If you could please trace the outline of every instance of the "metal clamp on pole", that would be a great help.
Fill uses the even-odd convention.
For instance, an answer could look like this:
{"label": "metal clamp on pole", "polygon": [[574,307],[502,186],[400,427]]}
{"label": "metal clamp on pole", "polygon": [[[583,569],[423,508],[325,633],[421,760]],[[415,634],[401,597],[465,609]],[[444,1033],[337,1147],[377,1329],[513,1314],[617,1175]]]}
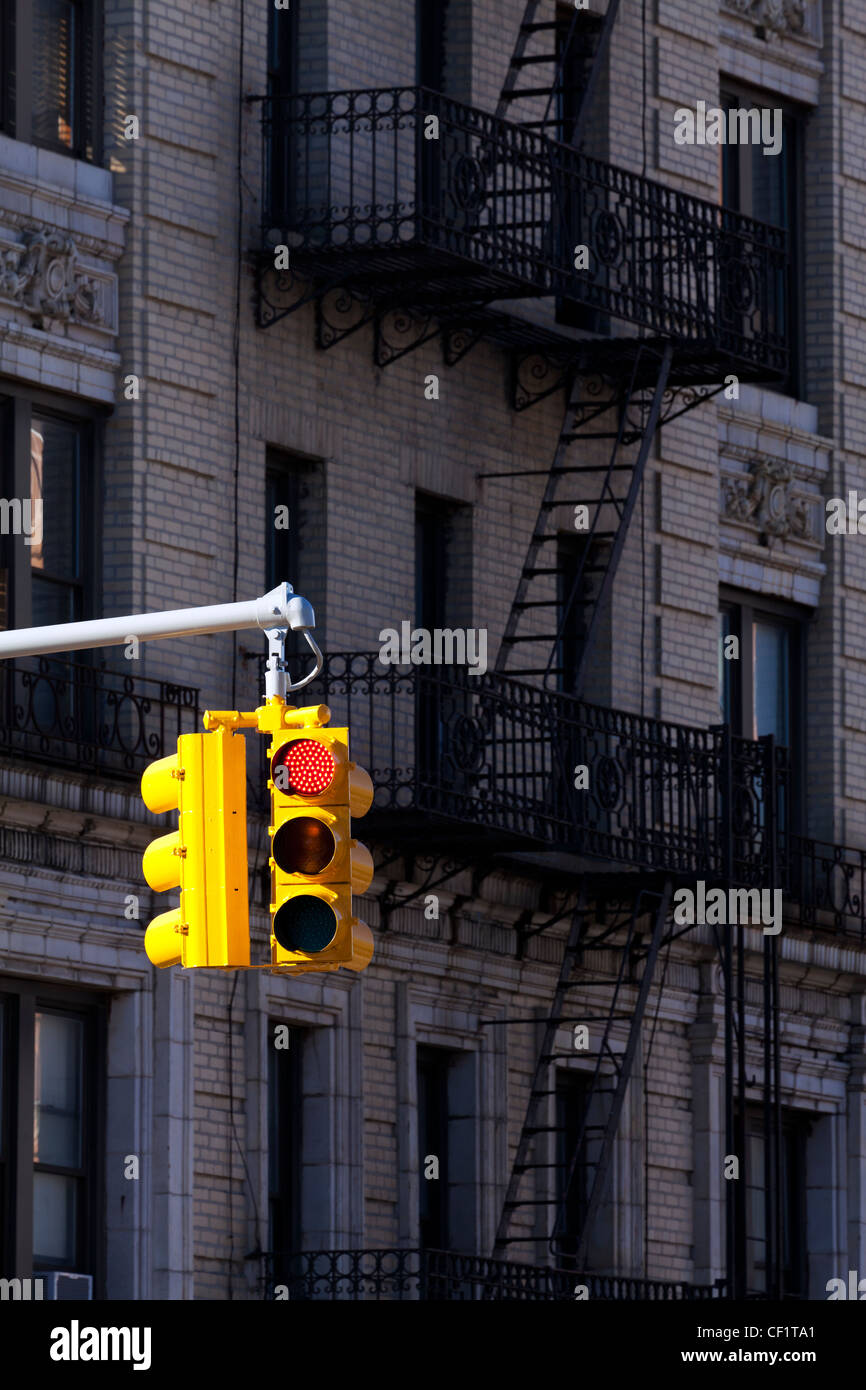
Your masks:
{"label": "metal clamp on pole", "polygon": [[269,656],[266,668],[265,699],[278,698],[285,702],[286,695],[307,685],[319,674],[323,664],[323,656],[310,631],[315,625],[315,616],[311,604],[300,596],[294,596],[287,606],[289,625],[292,631],[302,632],[316,659],[314,668],[298,682],[288,682],[285,655],[285,628],[273,626],[266,629],[269,645]]}

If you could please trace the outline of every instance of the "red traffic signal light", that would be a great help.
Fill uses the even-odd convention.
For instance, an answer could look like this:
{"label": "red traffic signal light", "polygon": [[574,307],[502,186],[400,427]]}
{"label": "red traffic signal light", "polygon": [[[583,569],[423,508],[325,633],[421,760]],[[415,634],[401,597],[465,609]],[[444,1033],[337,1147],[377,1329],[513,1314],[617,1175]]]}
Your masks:
{"label": "red traffic signal light", "polygon": [[302,738],[283,745],[274,755],[271,765],[271,775],[275,786],[287,795],[299,795],[318,796],[324,794],[331,787],[337,772],[337,763],[333,754],[326,745],[316,740]]}

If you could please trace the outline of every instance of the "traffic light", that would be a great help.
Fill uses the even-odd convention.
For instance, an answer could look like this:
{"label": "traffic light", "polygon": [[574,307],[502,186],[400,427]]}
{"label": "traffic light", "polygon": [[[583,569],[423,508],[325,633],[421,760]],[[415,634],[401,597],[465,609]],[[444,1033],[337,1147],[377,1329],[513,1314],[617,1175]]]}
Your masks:
{"label": "traffic light", "polygon": [[364,815],[374,800],[370,775],[349,760],[347,728],[324,728],[330,713],[324,705],[291,711],[286,720],[294,727],[275,729],[269,749],[271,802],[271,965],[295,968],[296,972],[338,969],[364,970],[372,957],[374,944],[368,927],[352,916],[352,895],[365,892],[374,876],[370,851],[351,837],[351,818]]}
{"label": "traffic light", "polygon": [[246,772],[244,737],[220,726],[215,732],[179,736],[177,754],[157,761],[143,772],[141,790],[144,803],[155,813],[178,809],[179,829],[154,841],[145,851],[142,868],[148,885],[157,892],[180,886],[180,907],[155,917],[145,932],[145,952],[156,967],[177,965],[237,968],[250,966],[247,860]]}

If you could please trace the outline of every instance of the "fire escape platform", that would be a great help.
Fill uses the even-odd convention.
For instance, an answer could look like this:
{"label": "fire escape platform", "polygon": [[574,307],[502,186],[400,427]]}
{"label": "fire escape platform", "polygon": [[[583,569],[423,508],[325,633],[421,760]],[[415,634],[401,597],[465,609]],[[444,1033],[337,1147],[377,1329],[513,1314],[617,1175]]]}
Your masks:
{"label": "fire escape platform", "polygon": [[[620,373],[640,331],[652,342],[682,344],[688,366],[677,366],[679,384],[716,383],[729,373],[757,380],[779,378],[787,371],[788,252],[784,231],[583,154],[542,134],[418,87],[299,94],[262,99],[266,199],[258,258],[258,319],[265,327],[313,299],[341,296],[345,324],[332,340],[388,310],[438,318],[441,332],[488,338],[515,352],[554,354],[581,372],[597,362]],[[595,335],[589,340],[543,327],[497,307],[502,301],[543,298],[580,305]]]}

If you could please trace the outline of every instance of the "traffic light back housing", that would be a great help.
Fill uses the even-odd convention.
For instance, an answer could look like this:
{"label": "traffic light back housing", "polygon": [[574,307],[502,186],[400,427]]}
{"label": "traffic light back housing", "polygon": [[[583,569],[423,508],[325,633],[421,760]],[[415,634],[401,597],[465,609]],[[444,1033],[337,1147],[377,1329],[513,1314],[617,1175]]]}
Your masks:
{"label": "traffic light back housing", "polygon": [[156,892],[180,886],[180,907],[155,917],[145,933],[145,950],[153,965],[165,967],[177,964],[228,969],[250,966],[247,858],[246,771],[244,737],[221,727],[211,733],[180,735],[177,755],[161,759],[145,770],[142,779],[142,797],[150,810],[159,813],[178,808],[179,829],[153,842],[145,852],[143,864],[145,879]]}

